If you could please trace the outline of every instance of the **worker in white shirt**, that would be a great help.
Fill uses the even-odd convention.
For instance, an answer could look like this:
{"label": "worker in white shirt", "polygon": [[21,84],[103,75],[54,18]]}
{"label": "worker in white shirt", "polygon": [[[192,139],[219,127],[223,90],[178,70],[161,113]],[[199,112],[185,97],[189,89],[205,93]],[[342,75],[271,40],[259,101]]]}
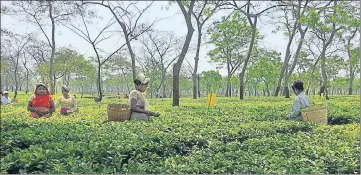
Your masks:
{"label": "worker in white shirt", "polygon": [[310,107],[310,100],[309,98],[304,92],[303,82],[300,80],[296,80],[293,84],[292,88],[294,92],[296,95],[296,97],[294,101],[292,106],[292,110],[286,117],[286,119],[301,120],[302,120],[301,109],[307,108]]}
{"label": "worker in white shirt", "polygon": [[5,104],[11,104],[11,98],[9,96],[9,92],[7,91],[3,91],[3,96],[1,98],[1,104],[7,105]]}

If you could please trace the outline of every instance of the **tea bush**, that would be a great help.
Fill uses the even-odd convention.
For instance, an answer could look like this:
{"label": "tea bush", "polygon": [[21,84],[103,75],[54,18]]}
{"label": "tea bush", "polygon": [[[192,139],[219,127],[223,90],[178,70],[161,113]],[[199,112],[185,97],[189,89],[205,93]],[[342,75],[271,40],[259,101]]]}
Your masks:
{"label": "tea bush", "polygon": [[[1,173],[45,173],[49,174],[82,173],[179,173],[183,174],[196,173],[239,173],[276,174],[280,173],[295,174],[312,173],[310,174],[360,173],[360,116],[360,96],[332,96],[327,103],[328,109],[329,125],[320,125],[296,121],[289,121],[284,119],[291,107],[293,99],[286,99],[282,97],[248,97],[243,101],[233,98],[217,98],[217,107],[207,108],[204,98],[195,100],[188,98],[181,98],[181,107],[171,107],[172,99],[150,99],[151,109],[160,113],[161,117],[152,119],[149,123],[136,121],[114,122],[107,122],[107,103],[127,103],[127,99],[104,99],[101,103],[96,103],[91,99],[78,99],[79,113],[66,116],[59,116],[59,108],[51,118],[31,119],[26,109],[27,100],[28,96],[20,96],[20,102],[10,105],[1,107]],[[317,103],[321,103],[317,97],[312,97]]]}

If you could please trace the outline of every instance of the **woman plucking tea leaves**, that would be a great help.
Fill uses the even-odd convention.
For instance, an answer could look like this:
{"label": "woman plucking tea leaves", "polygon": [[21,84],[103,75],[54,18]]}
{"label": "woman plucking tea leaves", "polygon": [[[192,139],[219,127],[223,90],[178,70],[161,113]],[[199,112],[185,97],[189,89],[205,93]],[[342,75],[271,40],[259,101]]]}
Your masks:
{"label": "woman plucking tea leaves", "polygon": [[131,118],[129,119],[134,120],[149,121],[150,116],[154,116],[158,118],[159,114],[148,110],[149,105],[148,101],[145,96],[144,93],[146,90],[151,79],[147,77],[143,74],[139,74],[134,81],[135,87],[136,89],[131,91],[129,95],[129,102],[131,110]]}
{"label": "woman plucking tea leaves", "polygon": [[292,106],[292,110],[290,114],[289,114],[284,118],[288,119],[291,119],[302,120],[301,111],[301,109],[310,107],[310,100],[309,98],[304,92],[303,82],[301,80],[297,80],[293,82],[292,88],[293,90],[296,95],[296,97],[294,101]]}
{"label": "woman plucking tea leaves", "polygon": [[36,83],[36,88],[34,92],[30,98],[28,105],[28,111],[32,112],[31,113],[30,116],[33,118],[47,117],[51,117],[52,113],[55,111],[55,107],[54,102],[50,94],[46,85],[42,83],[38,83],[37,85]]}

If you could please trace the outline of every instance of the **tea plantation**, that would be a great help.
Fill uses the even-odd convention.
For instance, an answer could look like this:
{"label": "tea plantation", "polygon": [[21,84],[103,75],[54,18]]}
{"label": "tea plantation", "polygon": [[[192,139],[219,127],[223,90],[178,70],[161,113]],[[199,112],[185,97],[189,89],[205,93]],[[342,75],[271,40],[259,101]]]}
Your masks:
{"label": "tea plantation", "polygon": [[[99,104],[90,99],[78,98],[79,113],[67,116],[59,116],[59,107],[54,115],[48,119],[31,119],[26,109],[28,96],[21,96],[19,102],[11,105],[1,107],[1,173],[45,173],[49,174],[82,173],[165,173],[169,174],[236,173],[299,174],[308,173],[313,174],[360,173],[360,96],[331,96],[327,102],[328,108],[329,125],[320,125],[303,122],[285,120],[284,116],[290,111],[293,100],[280,97],[246,97],[245,101],[240,101],[236,98],[217,98],[217,107],[207,109],[204,98],[196,100],[188,98],[181,98],[181,107],[171,107],[172,99],[150,99],[151,109],[158,112],[162,115],[148,123],[136,121],[116,122],[107,122],[107,103],[126,103],[127,99],[105,99]],[[321,103],[316,96],[311,96],[317,103]]]}

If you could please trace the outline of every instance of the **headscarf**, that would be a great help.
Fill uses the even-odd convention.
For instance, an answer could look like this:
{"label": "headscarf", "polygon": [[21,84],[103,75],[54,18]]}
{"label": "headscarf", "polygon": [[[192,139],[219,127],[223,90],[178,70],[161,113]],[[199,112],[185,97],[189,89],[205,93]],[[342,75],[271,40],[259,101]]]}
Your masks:
{"label": "headscarf", "polygon": [[[46,107],[50,108],[50,103],[52,100],[51,94],[49,92],[47,86],[43,83],[37,83],[36,85],[35,92],[34,90],[35,97],[32,101],[32,106],[35,107]],[[37,90],[39,86],[44,86],[47,91],[45,95],[40,96],[39,97],[38,92]]]}

